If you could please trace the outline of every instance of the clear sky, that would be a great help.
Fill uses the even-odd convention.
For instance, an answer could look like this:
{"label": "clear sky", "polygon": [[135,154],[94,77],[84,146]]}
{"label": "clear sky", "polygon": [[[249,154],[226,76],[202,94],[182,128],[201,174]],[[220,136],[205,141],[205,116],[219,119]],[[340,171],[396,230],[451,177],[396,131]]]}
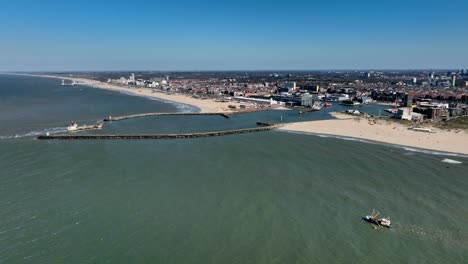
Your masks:
{"label": "clear sky", "polygon": [[315,1],[257,1],[253,0],[221,1],[189,1],[185,0],[157,1],[140,1],[62,0],[58,1],[40,0],[0,0],[0,71],[23,71],[118,70],[281,70],[348,69],[411,69],[468,68],[468,0],[434,1],[430,0],[342,1],[337,0]]}

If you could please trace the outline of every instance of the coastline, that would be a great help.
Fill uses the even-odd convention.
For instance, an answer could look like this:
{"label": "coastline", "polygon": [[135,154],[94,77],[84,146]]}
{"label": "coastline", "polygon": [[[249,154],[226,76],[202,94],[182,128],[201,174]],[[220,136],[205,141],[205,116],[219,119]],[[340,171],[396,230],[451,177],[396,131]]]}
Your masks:
{"label": "coastline", "polygon": [[459,130],[455,131],[448,131],[435,128],[431,128],[436,133],[428,133],[409,130],[406,126],[397,123],[379,120],[375,123],[371,122],[363,118],[359,118],[339,113],[331,113],[337,119],[327,120],[300,122],[284,124],[279,130],[289,132],[300,132],[318,135],[325,135],[351,138],[395,145],[402,147],[417,148],[415,149],[438,151],[459,154],[468,155],[468,131]]}
{"label": "coastline", "polygon": [[167,94],[163,92],[153,92],[152,89],[146,88],[128,88],[115,85],[94,80],[83,78],[68,77],[62,76],[43,74],[34,74],[12,73],[0,73],[0,74],[9,75],[23,76],[38,77],[58,79],[73,81],[77,82],[78,85],[82,85],[100,89],[115,91],[128,94],[128,95],[146,97],[146,98],[159,100],[168,103],[180,104],[188,106],[196,110],[196,112],[205,113],[230,113],[241,112],[238,110],[234,109],[229,108],[228,105],[235,105],[237,109],[239,109],[241,103],[233,102],[216,102],[212,100],[204,100],[193,98],[187,95],[179,94]]}
{"label": "coastline", "polygon": [[[437,128],[430,128],[437,133],[428,133],[409,130],[407,126],[393,122],[382,120],[378,120],[374,123],[364,118],[333,112],[332,115],[336,119],[288,123],[284,124],[278,129],[281,131],[297,133],[304,133],[322,136],[343,137],[377,143],[381,143],[424,150],[437,151],[458,154],[468,155],[468,131],[464,130],[444,130]],[[239,113],[244,111],[235,110],[228,108],[228,105],[235,105],[239,108],[240,103],[230,102],[228,103],[216,102],[212,100],[203,100],[180,94],[168,94],[161,92],[153,92],[152,89],[144,88],[128,88],[89,79],[40,74],[0,73],[6,75],[28,76],[69,80],[76,81],[79,85],[83,85],[95,88],[115,91],[133,96],[139,96],[162,101],[168,103],[175,104],[180,112],[221,113]],[[270,110],[276,108],[268,108],[263,110]]]}

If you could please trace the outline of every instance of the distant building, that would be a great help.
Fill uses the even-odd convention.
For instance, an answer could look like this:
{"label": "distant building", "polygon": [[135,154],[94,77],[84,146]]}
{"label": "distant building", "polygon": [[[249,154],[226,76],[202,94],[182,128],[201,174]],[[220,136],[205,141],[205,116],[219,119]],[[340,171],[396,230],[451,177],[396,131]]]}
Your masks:
{"label": "distant building", "polygon": [[302,93],[301,100],[301,105],[304,106],[309,106],[309,107],[314,105],[314,100],[312,95],[308,93],[304,93],[303,95]]}
{"label": "distant building", "polygon": [[452,75],[452,87],[455,87],[456,85],[456,75]]}
{"label": "distant building", "polygon": [[452,84],[452,82],[450,81],[437,81],[436,84],[436,86],[447,87],[451,86]]}
{"label": "distant building", "polygon": [[285,82],[284,87],[285,88],[287,88],[291,93],[291,91],[295,91],[296,89],[296,82]]}
{"label": "distant building", "polygon": [[362,104],[368,104],[372,102],[372,98],[367,96],[359,96],[361,97],[357,97],[357,101]]}
{"label": "distant building", "polygon": [[277,87],[277,92],[280,93],[288,93],[289,91],[289,89],[284,87]]}
{"label": "distant building", "polygon": [[408,107],[402,107],[404,108],[399,108],[395,114],[394,113],[394,118],[398,119],[407,120],[411,120],[411,109]]}
{"label": "distant building", "polygon": [[417,84],[417,78],[413,78],[413,84]]}
{"label": "distant building", "polygon": [[442,107],[415,107],[413,111],[424,115],[429,119],[433,119],[446,118],[449,116],[449,112],[448,108]]}
{"label": "distant building", "polygon": [[143,79],[139,79],[135,81],[135,84],[138,86],[145,86],[145,81]]}
{"label": "distant building", "polygon": [[316,85],[307,85],[302,87],[301,88],[301,89],[307,91],[307,92],[318,93],[320,90],[320,86]]}
{"label": "distant building", "polygon": [[409,94],[405,94],[402,101],[402,106],[405,107],[411,107],[413,103],[413,95]]}

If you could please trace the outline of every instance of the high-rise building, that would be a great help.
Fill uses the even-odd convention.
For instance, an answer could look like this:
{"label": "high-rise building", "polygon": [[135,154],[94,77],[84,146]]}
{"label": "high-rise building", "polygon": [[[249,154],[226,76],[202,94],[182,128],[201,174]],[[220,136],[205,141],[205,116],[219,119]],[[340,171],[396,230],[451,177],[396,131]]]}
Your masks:
{"label": "high-rise building", "polygon": [[290,91],[295,91],[296,89],[296,82],[285,82],[284,87],[285,88],[286,88]]}
{"label": "high-rise building", "polygon": [[417,84],[417,78],[413,78],[413,84]]}
{"label": "high-rise building", "polygon": [[316,85],[304,85],[306,86],[301,86],[301,90],[303,90],[313,93],[318,93],[320,89],[320,86]]}
{"label": "high-rise building", "polygon": [[452,83],[451,81],[452,87],[454,87],[456,86],[456,75],[452,75]]}
{"label": "high-rise building", "polygon": [[302,93],[301,100],[301,105],[304,106],[313,106],[314,104],[314,100],[312,95],[308,93],[304,93],[303,95]]}
{"label": "high-rise building", "polygon": [[411,107],[413,103],[413,95],[409,94],[405,94],[402,101],[403,107]]}

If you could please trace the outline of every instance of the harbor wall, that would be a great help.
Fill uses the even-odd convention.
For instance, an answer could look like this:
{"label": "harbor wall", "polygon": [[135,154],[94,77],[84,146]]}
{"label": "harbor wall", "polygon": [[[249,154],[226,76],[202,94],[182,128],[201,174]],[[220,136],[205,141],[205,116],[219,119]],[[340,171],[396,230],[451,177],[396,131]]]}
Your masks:
{"label": "harbor wall", "polygon": [[190,138],[211,137],[228,135],[248,133],[259,132],[273,130],[279,128],[279,125],[270,124],[266,123],[262,123],[260,127],[241,129],[210,132],[195,133],[177,134],[140,134],[131,135],[133,134],[113,135],[110,134],[106,135],[42,135],[37,137],[37,139],[42,140],[98,140],[121,139],[173,139]]}
{"label": "harbor wall", "polygon": [[111,121],[117,121],[129,119],[145,117],[154,116],[191,116],[212,115],[216,115],[221,116],[225,118],[229,118],[229,115],[228,115],[224,113],[142,113],[140,114],[128,115],[113,117],[109,117],[102,120],[106,122]]}

